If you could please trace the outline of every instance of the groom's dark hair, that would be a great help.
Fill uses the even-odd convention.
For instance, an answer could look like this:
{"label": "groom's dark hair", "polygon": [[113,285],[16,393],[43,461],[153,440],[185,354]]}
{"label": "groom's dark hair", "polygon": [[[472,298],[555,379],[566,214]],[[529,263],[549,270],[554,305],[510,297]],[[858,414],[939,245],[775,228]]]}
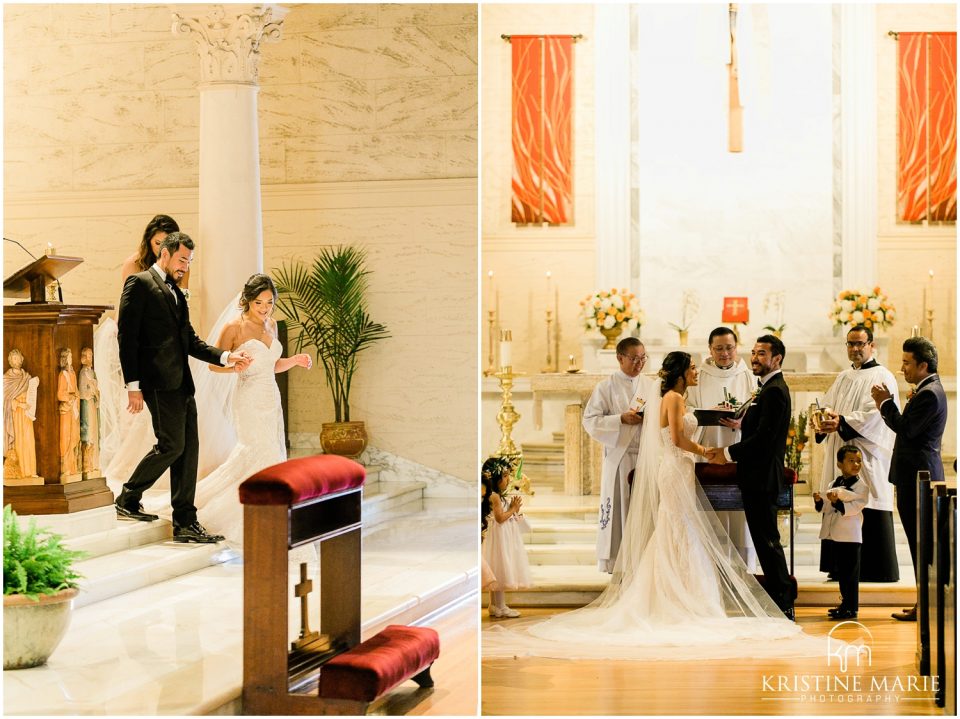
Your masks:
{"label": "groom's dark hair", "polygon": [[179,231],[170,233],[163,240],[158,251],[158,255],[163,249],[167,249],[169,254],[172,255],[179,250],[181,245],[192,251],[195,249],[195,242],[185,233]]}
{"label": "groom's dark hair", "polygon": [[785,357],[786,350],[783,342],[777,337],[769,334],[758,337],[756,343],[769,344],[773,355],[779,355],[781,358],[781,365]]}
{"label": "groom's dark hair", "polygon": [[938,354],[935,345],[928,339],[924,337],[909,337],[903,343],[902,348],[903,352],[910,352],[914,360],[917,364],[922,363],[927,363],[927,372],[932,374],[937,373],[938,365]]}

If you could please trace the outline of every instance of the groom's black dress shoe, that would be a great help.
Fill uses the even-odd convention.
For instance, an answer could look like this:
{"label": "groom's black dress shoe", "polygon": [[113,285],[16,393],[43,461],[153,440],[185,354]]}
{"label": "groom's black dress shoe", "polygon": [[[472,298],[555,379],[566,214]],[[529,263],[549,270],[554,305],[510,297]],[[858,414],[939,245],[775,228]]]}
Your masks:
{"label": "groom's black dress shoe", "polygon": [[850,619],[856,619],[858,616],[858,611],[839,607],[828,610],[828,615],[833,619],[843,620]]}
{"label": "groom's black dress shoe", "polygon": [[906,609],[903,612],[893,613],[892,618],[902,621],[909,621],[913,622],[917,621],[917,609],[916,606]]}
{"label": "groom's black dress shoe", "polygon": [[191,542],[196,543],[216,543],[224,540],[223,536],[209,533],[196,521],[190,525],[183,527],[175,526],[173,532],[173,541],[183,543]]}
{"label": "groom's black dress shoe", "polygon": [[158,515],[151,514],[144,512],[142,504],[138,504],[137,509],[129,509],[118,504],[114,505],[119,519],[129,519],[139,521],[151,522],[159,519]]}

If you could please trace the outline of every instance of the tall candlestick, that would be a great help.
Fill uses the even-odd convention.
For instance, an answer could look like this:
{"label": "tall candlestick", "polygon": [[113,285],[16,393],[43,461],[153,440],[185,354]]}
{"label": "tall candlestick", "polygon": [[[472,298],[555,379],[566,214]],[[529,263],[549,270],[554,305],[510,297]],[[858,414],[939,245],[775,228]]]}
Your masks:
{"label": "tall candlestick", "polygon": [[554,301],[554,315],[555,319],[554,336],[554,371],[559,372],[559,341],[560,335],[559,312],[559,288],[555,288]]}
{"label": "tall candlestick", "polygon": [[512,358],[511,354],[512,348],[512,330],[501,330],[499,350],[500,352],[500,358],[499,365],[502,371],[503,369],[511,367]]}
{"label": "tall candlestick", "polygon": [[550,270],[546,270],[546,279],[547,299],[548,304],[551,293],[551,285],[552,275]]}
{"label": "tall candlestick", "polygon": [[494,309],[493,305],[495,301],[494,290],[494,271],[490,270],[488,273],[488,286],[489,284],[488,296],[491,303],[491,308]]}

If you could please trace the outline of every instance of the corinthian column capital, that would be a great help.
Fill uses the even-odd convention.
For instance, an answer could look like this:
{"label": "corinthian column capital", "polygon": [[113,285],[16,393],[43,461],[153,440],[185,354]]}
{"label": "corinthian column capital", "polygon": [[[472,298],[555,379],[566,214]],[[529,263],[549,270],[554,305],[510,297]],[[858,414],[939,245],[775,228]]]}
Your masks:
{"label": "corinthian column capital", "polygon": [[227,16],[222,6],[216,5],[209,14],[201,17],[186,17],[174,12],[172,30],[174,35],[186,34],[192,37],[198,51],[201,63],[201,83],[233,83],[255,85],[258,81],[261,41],[279,41],[286,9],[274,6],[253,6],[250,12],[237,14],[233,11]]}

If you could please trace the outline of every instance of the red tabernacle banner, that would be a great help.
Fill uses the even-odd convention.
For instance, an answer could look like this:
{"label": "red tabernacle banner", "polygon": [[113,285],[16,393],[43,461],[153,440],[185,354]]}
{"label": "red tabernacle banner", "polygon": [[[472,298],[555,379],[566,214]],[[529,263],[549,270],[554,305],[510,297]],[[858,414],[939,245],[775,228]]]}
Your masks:
{"label": "red tabernacle banner", "polygon": [[725,297],[723,303],[722,317],[721,322],[736,324],[749,322],[748,298],[744,297]]}
{"label": "red tabernacle banner", "polygon": [[572,223],[573,203],[572,167],[573,40],[571,36],[515,36],[511,37],[512,53],[512,135],[513,157],[511,220],[519,224],[542,223],[563,225]]}
{"label": "red tabernacle banner", "polygon": [[900,32],[898,38],[898,126],[897,219],[904,222],[935,221],[957,221],[957,36],[955,32]]}

